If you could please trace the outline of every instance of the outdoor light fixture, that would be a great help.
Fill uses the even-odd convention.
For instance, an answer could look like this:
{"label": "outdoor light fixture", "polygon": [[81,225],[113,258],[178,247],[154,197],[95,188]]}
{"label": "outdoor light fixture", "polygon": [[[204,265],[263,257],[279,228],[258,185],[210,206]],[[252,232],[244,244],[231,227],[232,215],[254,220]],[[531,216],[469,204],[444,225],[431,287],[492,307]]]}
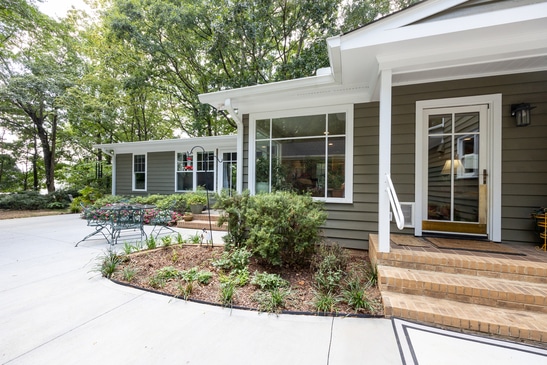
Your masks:
{"label": "outdoor light fixture", "polygon": [[516,123],[517,127],[528,126],[531,122],[531,110],[537,107],[525,103],[515,104],[511,105],[511,115],[516,118]]}

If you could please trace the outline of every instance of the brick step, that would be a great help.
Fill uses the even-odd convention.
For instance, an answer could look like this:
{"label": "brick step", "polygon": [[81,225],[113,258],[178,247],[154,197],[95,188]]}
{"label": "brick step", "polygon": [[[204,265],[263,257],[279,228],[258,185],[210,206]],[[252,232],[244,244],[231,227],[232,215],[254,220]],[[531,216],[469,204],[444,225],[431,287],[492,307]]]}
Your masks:
{"label": "brick step", "polygon": [[383,291],[382,296],[386,317],[398,317],[424,323],[434,324],[452,329],[478,332],[491,335],[501,336],[518,341],[530,341],[544,345],[547,341],[547,314],[543,313],[491,307],[474,304],[456,302],[437,298]]}
{"label": "brick step", "polygon": [[411,269],[458,274],[487,277],[535,283],[540,283],[547,284],[547,263],[503,258],[453,254],[453,256],[435,252],[418,252],[412,251],[399,250],[388,253],[376,253],[376,261],[378,265],[392,266]]}
{"label": "brick step", "polygon": [[408,269],[399,267],[380,266],[378,268],[378,282],[381,291],[397,292],[406,294],[421,295],[467,303],[486,305],[501,308],[507,308],[539,312],[547,314],[547,284],[542,284],[476,276]]}
{"label": "brick step", "polygon": [[216,220],[211,217],[211,224],[209,224],[208,218],[202,219],[197,219],[195,218],[191,221],[187,221],[181,220],[177,222],[177,227],[187,229],[204,229],[208,230],[211,228],[212,231],[227,231],[227,225],[226,223],[219,227]]}

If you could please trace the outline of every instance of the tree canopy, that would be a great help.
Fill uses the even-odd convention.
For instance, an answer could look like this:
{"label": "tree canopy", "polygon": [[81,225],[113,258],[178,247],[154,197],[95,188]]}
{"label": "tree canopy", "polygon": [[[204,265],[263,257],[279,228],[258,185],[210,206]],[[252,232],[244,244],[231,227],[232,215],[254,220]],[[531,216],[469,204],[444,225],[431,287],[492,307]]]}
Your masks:
{"label": "tree canopy", "polygon": [[[172,138],[222,135],[234,133],[236,126],[223,112],[198,102],[198,94],[314,75],[318,68],[329,66],[325,38],[356,28],[413,2],[409,0],[239,0],[87,0],[94,10],[93,15],[73,10],[60,20],[52,19],[38,10],[36,0],[0,0],[0,123],[2,167],[0,171],[0,183],[19,174],[30,177],[32,188],[56,191],[55,179],[75,185],[92,184],[100,170],[81,166],[96,166],[109,158],[92,149],[92,144]],[[25,184],[20,189],[31,188]]]}

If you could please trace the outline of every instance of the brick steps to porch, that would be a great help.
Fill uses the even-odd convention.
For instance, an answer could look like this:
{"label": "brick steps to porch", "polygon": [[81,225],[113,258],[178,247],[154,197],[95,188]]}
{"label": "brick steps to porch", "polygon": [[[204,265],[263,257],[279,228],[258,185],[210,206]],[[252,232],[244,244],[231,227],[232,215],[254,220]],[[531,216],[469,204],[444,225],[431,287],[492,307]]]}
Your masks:
{"label": "brick steps to porch", "polygon": [[396,317],[458,330],[479,332],[491,335],[502,336],[512,340],[539,343],[544,346],[547,341],[547,263],[491,256],[434,252],[419,250],[392,249],[390,253],[377,253],[377,235],[371,235],[369,242],[369,255],[378,268],[378,281],[384,305],[384,312],[387,317]]}
{"label": "brick steps to porch", "polygon": [[205,212],[201,214],[193,214],[193,221],[187,221],[181,220],[177,222],[177,227],[187,229],[203,229],[217,231],[227,231],[227,225],[226,223],[221,226],[217,224],[219,217],[220,217],[218,213],[211,213],[210,220],[211,218],[211,225],[209,222],[209,213]]}

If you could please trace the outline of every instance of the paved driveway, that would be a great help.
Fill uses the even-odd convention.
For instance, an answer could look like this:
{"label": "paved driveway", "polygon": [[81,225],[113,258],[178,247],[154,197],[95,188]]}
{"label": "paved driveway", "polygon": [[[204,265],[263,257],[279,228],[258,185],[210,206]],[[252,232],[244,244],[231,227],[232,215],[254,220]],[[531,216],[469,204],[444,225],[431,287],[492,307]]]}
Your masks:
{"label": "paved driveway", "polygon": [[314,316],[270,315],[192,303],[117,285],[101,277],[94,271],[98,258],[109,246],[102,239],[86,241],[75,248],[75,243],[93,230],[76,215],[0,220],[0,363],[5,364],[247,364],[349,365],[358,364],[402,364],[401,355],[406,364],[528,364],[547,364],[547,351],[511,343],[439,330],[399,320],[319,317]]}
{"label": "paved driveway", "polygon": [[113,284],[93,271],[98,258],[108,246],[104,240],[86,241],[75,248],[74,244],[91,230],[76,214],[0,221],[0,363],[13,364],[276,364],[401,364],[400,357],[391,322],[383,319],[361,319],[259,314],[255,312],[232,310],[182,301]]}

